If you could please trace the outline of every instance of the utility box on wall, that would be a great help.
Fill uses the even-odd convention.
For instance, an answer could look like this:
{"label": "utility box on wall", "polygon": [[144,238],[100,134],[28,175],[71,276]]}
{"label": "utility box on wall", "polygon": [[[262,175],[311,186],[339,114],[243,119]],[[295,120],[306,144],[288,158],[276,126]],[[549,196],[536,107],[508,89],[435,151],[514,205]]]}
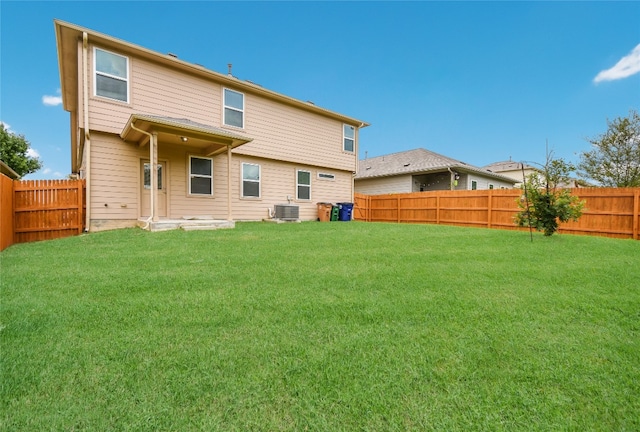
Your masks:
{"label": "utility box on wall", "polygon": [[280,205],[275,205],[275,218],[283,220],[299,220],[299,206],[292,205],[286,204]]}

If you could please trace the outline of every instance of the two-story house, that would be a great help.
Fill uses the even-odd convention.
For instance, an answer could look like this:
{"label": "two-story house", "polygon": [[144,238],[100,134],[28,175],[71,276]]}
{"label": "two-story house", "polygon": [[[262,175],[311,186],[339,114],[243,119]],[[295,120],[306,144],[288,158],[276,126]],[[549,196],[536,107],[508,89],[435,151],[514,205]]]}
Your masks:
{"label": "two-story house", "polygon": [[318,202],[353,201],[353,176],[357,169],[358,134],[367,123],[267,89],[259,85],[182,60],[171,54],[162,54],[79,26],[56,20],[55,25],[63,106],[70,114],[72,171],[86,180],[86,223],[90,231],[140,225],[149,226],[166,219],[262,220],[268,218],[277,204],[295,204],[301,220],[316,220]]}

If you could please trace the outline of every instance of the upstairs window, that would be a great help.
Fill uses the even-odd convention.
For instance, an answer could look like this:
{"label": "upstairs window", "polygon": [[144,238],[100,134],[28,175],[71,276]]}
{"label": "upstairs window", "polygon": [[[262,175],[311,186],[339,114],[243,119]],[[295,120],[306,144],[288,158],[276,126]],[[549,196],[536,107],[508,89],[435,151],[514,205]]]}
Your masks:
{"label": "upstairs window", "polygon": [[213,160],[210,158],[206,158],[190,156],[189,161],[189,194],[194,195],[202,195],[209,196],[213,195]]}
{"label": "upstairs window", "polygon": [[296,200],[311,200],[311,172],[301,170],[297,170],[297,183]]}
{"label": "upstairs window", "polygon": [[242,197],[256,198],[260,198],[260,165],[247,163],[242,163]]}
{"label": "upstairs window", "polygon": [[94,89],[95,95],[128,103],[129,99],[128,58],[114,53],[97,48],[94,48],[94,59],[95,81]]}
{"label": "upstairs window", "polygon": [[230,126],[241,128],[244,128],[244,94],[225,88],[224,91],[224,124]]}
{"label": "upstairs window", "polygon": [[345,124],[343,126],[343,149],[345,152],[349,152],[353,153],[355,146],[355,127]]}

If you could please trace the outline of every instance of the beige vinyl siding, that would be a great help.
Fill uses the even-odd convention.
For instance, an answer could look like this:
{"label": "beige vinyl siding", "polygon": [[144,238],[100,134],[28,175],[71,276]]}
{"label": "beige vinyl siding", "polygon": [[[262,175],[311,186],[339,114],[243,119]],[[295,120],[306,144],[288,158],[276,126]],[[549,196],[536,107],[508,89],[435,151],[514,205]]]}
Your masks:
{"label": "beige vinyl siding", "polygon": [[372,195],[411,192],[412,190],[412,175],[400,175],[398,176],[394,176],[356,180],[355,183],[355,192],[365,194]]}
{"label": "beige vinyl siding", "polygon": [[265,158],[275,158],[292,162],[310,165],[331,167],[337,169],[355,171],[357,162],[355,153],[347,153],[342,151],[342,139],[343,123],[326,117],[321,116],[249,94],[245,94],[245,132],[248,136],[255,137],[254,141],[237,149],[236,153]]}
{"label": "beige vinyl siding", "polygon": [[174,218],[181,218],[185,216],[209,216],[219,219],[227,219],[227,171],[226,154],[213,157],[213,196],[207,196],[189,195],[189,156],[203,157],[199,150],[180,147],[171,147],[158,151],[160,155],[170,160],[169,187],[168,193],[170,197],[171,207],[167,217]]}
{"label": "beige vinyl siding", "polygon": [[119,138],[112,135],[93,133],[91,143],[91,180],[90,184],[91,190],[91,219],[138,219],[138,205],[140,169],[140,152],[137,146],[124,144]]}
{"label": "beige vinyl siding", "polygon": [[[149,160],[149,148],[126,143],[113,135],[94,133],[92,140],[92,166],[91,199],[92,219],[136,219],[140,217],[141,169],[142,162]],[[170,146],[159,143],[158,160],[165,163],[165,186],[167,190],[167,217],[178,218],[185,216],[212,216],[222,219],[227,218],[227,201],[226,154],[214,158],[214,197],[188,196],[188,158],[190,154],[201,156],[199,150],[187,147]]]}
{"label": "beige vinyl siding", "polygon": [[[352,173],[345,171],[322,169],[310,166],[266,159],[234,155],[232,162],[232,180],[234,185],[232,189],[233,215],[235,220],[259,220],[267,218],[269,209],[273,210],[274,206],[280,204],[288,204],[287,196],[291,198],[291,204],[299,206],[300,220],[317,220],[317,202],[351,202],[351,189]],[[261,165],[261,198],[240,198],[241,194],[241,166],[243,162]],[[311,200],[296,200],[296,170],[311,171]],[[336,175],[334,180],[317,180],[318,171]]]}
{"label": "beige vinyl siding", "polygon": [[[179,118],[187,118],[194,121],[215,126],[220,125],[220,85],[212,83],[200,78],[182,73],[136,58],[129,57],[129,64],[131,75],[129,80],[130,90],[130,100],[129,104],[97,96],[93,96],[95,79],[93,68],[93,60],[89,60],[90,94],[89,108],[91,129],[119,134],[132,113],[140,113],[167,116]],[[92,48],[89,56],[93,55]]]}
{"label": "beige vinyl siding", "polygon": [[221,102],[221,86],[200,78],[157,66],[148,62],[137,59],[133,62],[132,93],[135,97],[134,102],[135,111],[178,118],[186,118],[196,122],[216,126],[220,124]]}

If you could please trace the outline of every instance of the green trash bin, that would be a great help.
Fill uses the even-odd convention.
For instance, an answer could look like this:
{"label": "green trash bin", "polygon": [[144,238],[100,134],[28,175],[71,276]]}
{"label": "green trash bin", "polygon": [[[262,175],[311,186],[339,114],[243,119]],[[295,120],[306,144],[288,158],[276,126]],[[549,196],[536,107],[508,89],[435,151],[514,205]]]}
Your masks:
{"label": "green trash bin", "polygon": [[333,204],[331,212],[330,221],[338,221],[339,219],[339,206]]}

